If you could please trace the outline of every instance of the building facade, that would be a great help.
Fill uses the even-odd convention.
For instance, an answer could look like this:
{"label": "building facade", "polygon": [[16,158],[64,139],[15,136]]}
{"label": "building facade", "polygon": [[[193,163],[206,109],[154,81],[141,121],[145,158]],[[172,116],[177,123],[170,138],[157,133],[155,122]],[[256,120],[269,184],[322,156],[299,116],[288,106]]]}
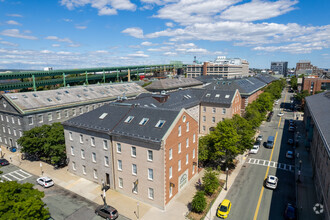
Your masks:
{"label": "building facade", "polygon": [[218,56],[214,61],[210,62],[205,62],[202,64],[191,64],[185,66],[186,70],[187,77],[189,78],[193,78],[198,77],[202,75],[213,75],[221,77],[228,79],[237,78],[247,77],[249,74],[249,63],[245,60],[238,58],[227,58],[224,56]]}
{"label": "building facade", "polygon": [[69,163],[68,167],[70,172],[100,184],[104,183],[113,189],[128,196],[165,210],[167,204],[182,190],[197,172],[198,156],[198,122],[185,110],[171,110],[148,107],[125,103],[116,104],[109,104],[90,112],[64,122],[66,146]]}
{"label": "building facade", "polygon": [[305,60],[300,60],[296,65],[296,75],[299,75],[303,74],[308,75],[314,74],[312,75],[322,75],[323,73],[323,69],[318,68],[318,67],[311,64],[311,61]]}
{"label": "building facade", "polygon": [[314,93],[316,92],[330,90],[330,79],[326,79],[320,78],[316,76],[310,76],[306,77],[303,77],[302,89],[305,90],[306,90],[312,95],[316,94]]}
{"label": "building facade", "polygon": [[10,148],[20,148],[16,141],[24,134],[22,133],[35,127],[56,122],[62,122],[69,119],[90,111],[108,103],[115,101],[120,97],[126,99],[130,97],[134,97],[139,94],[146,91],[141,87],[134,83],[124,83],[120,84],[108,84],[85,86],[71,87],[55,90],[14,93],[4,93],[0,98],[0,119],[1,123],[0,134],[0,145]]}
{"label": "building facade", "polygon": [[271,68],[270,68],[275,74],[279,74],[285,76],[286,78],[287,74],[287,70],[288,62],[271,62]]}
{"label": "building facade", "polygon": [[329,131],[330,118],[328,114],[330,107],[330,92],[325,92],[323,93],[307,97],[306,98],[306,103],[305,107],[304,120],[306,131],[307,141],[306,145],[310,150],[313,169],[313,177],[318,201],[324,206],[324,219],[329,220],[330,218],[330,149],[330,129]]}

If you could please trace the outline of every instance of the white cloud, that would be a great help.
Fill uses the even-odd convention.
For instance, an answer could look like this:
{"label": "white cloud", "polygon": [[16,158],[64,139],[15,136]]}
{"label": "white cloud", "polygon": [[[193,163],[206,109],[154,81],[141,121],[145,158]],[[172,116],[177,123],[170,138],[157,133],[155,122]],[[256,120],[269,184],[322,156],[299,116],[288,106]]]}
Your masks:
{"label": "white cloud", "polygon": [[177,55],[177,53],[173,52],[165,52],[164,55],[169,56],[173,56]]}
{"label": "white cloud", "polygon": [[77,43],[75,44],[69,44],[68,47],[80,47],[81,45]]}
{"label": "white cloud", "polygon": [[203,48],[191,48],[193,49],[189,49],[185,52],[192,53],[208,53],[208,50],[207,50]]}
{"label": "white cloud", "polygon": [[76,25],[75,27],[76,29],[80,29],[83,30],[87,28],[87,26]]}
{"label": "white cloud", "polygon": [[48,36],[44,39],[51,40],[52,40],[60,42],[73,43],[72,40],[71,40],[68,38],[60,38],[56,36]]}
{"label": "white cloud", "polygon": [[262,20],[278,16],[289,12],[295,9],[293,6],[299,2],[296,0],[292,0],[294,1],[288,0],[271,1],[259,0],[251,0],[253,1],[244,4],[232,6],[228,9],[221,13],[220,18],[228,20],[247,21],[251,21]]}
{"label": "white cloud", "polygon": [[0,45],[1,44],[8,46],[18,47],[19,45],[19,44],[6,41],[0,41]]}
{"label": "white cloud", "polygon": [[135,27],[131,27],[133,28],[128,28],[122,31],[122,33],[125,33],[136,38],[144,38],[143,30],[141,28]]}
{"label": "white cloud", "polygon": [[310,53],[314,50],[322,50],[324,47],[324,45],[321,45],[317,43],[310,43],[306,44],[298,43],[292,43],[294,44],[290,44],[281,46],[265,46],[267,47],[259,46],[252,49],[257,51],[276,52],[286,52],[294,54],[303,54]]}
{"label": "white cloud", "polygon": [[6,14],[6,16],[15,17],[24,17],[20,14]]}
{"label": "white cloud", "polygon": [[146,41],[144,42],[142,42],[141,45],[144,46],[153,46],[158,44],[153,44],[152,42]]}
{"label": "white cloud", "polygon": [[87,5],[91,5],[91,7],[98,9],[98,15],[113,15],[117,14],[117,10],[126,10],[135,11],[136,9],[136,5],[130,2],[130,0],[61,0],[61,4],[65,6],[70,10]]}
{"label": "white cloud", "polygon": [[8,36],[10,37],[19,38],[31,40],[37,40],[38,38],[33,36],[25,35],[22,33],[17,29],[7,29],[0,32],[0,35]]}
{"label": "white cloud", "polygon": [[65,18],[64,20],[63,18],[63,21],[68,22],[72,22],[74,20]]}
{"label": "white cloud", "polygon": [[58,51],[60,52],[56,52],[56,54],[61,55],[71,55],[74,53],[67,51]]}
{"label": "white cloud", "polygon": [[39,52],[43,54],[48,54],[53,53],[53,51],[47,50],[43,50]]}
{"label": "white cloud", "polygon": [[171,22],[167,22],[164,24],[168,27],[174,27],[174,24]]}
{"label": "white cloud", "polygon": [[62,45],[58,44],[52,44],[52,47],[60,47]]}
{"label": "white cloud", "polygon": [[141,51],[137,51],[137,52],[132,54],[128,54],[127,56],[131,57],[142,58],[146,58],[150,56],[143,53],[145,52]]}
{"label": "white cloud", "polygon": [[109,52],[105,50],[96,50],[98,51],[93,51],[90,53],[101,54],[108,54]]}
{"label": "white cloud", "polygon": [[21,25],[21,24],[13,20],[8,20],[6,23],[10,25]]}

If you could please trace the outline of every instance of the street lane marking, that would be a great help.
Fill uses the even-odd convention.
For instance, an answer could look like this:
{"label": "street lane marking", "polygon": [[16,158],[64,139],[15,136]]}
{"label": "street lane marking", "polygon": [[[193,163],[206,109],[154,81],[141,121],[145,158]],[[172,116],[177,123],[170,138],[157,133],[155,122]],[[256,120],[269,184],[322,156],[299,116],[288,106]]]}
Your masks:
{"label": "street lane marking", "polygon": [[[293,167],[295,166],[287,164],[286,164],[274,162],[274,161],[263,160],[261,159],[255,160],[254,158],[250,158],[246,163],[253,164],[257,165],[270,167],[293,172],[292,166]],[[258,161],[260,162],[255,162]]]}
{"label": "street lane marking", "polygon": [[2,177],[8,180],[8,181],[12,181],[16,179],[16,180],[21,181],[28,178],[32,176],[32,175],[20,169],[20,170],[13,171],[9,173],[7,173],[1,176]]}
{"label": "street lane marking", "polygon": [[[259,196],[259,197],[257,205],[254,216],[253,220],[257,220],[257,218],[261,202],[264,190],[264,186],[263,185]],[[277,130],[275,137],[274,144],[274,146],[271,153],[269,160],[270,162],[272,159],[273,153],[276,145],[275,145],[276,143],[278,132]],[[267,177],[269,172],[269,168],[271,167],[267,166],[267,169],[264,179],[268,178]],[[280,125],[282,117],[280,117],[278,125],[278,129],[280,126]],[[286,91],[285,94],[284,102],[286,101],[287,93]]]}

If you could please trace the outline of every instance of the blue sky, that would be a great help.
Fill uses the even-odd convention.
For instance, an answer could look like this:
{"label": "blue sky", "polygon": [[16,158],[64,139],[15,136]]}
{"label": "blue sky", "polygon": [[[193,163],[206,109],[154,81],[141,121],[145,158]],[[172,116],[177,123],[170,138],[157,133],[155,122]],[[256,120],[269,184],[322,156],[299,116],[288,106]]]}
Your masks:
{"label": "blue sky", "polygon": [[289,61],[289,67],[294,67],[299,60],[309,60],[315,65],[322,68],[330,68],[330,0],[247,0],[102,0],[0,0],[0,68],[33,69],[41,69],[45,67],[53,67],[57,69],[65,69],[89,67],[134,65],[153,64],[165,64],[175,60],[192,63],[195,55],[199,61],[214,60],[217,56],[238,57],[248,60],[250,67],[263,68],[270,68],[270,61]]}

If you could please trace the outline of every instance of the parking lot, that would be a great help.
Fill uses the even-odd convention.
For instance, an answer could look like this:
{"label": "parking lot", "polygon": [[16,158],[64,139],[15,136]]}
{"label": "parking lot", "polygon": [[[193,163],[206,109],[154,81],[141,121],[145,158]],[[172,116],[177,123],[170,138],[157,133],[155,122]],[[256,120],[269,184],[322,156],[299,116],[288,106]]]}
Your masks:
{"label": "parking lot", "polygon": [[[24,183],[28,182],[34,184],[36,189],[44,192],[46,196],[42,199],[47,205],[51,214],[52,218],[56,220],[73,220],[77,219],[86,220],[99,220],[104,219],[100,217],[95,215],[94,210],[99,205],[86,199],[61,187],[57,186],[55,181],[55,185],[49,188],[44,188],[41,186],[36,184],[36,180],[38,177],[27,172],[14,165],[10,164],[10,165],[2,167],[3,174],[0,175],[0,178],[5,181],[16,181],[20,183]],[[129,218],[120,215],[117,220],[126,220]]]}

